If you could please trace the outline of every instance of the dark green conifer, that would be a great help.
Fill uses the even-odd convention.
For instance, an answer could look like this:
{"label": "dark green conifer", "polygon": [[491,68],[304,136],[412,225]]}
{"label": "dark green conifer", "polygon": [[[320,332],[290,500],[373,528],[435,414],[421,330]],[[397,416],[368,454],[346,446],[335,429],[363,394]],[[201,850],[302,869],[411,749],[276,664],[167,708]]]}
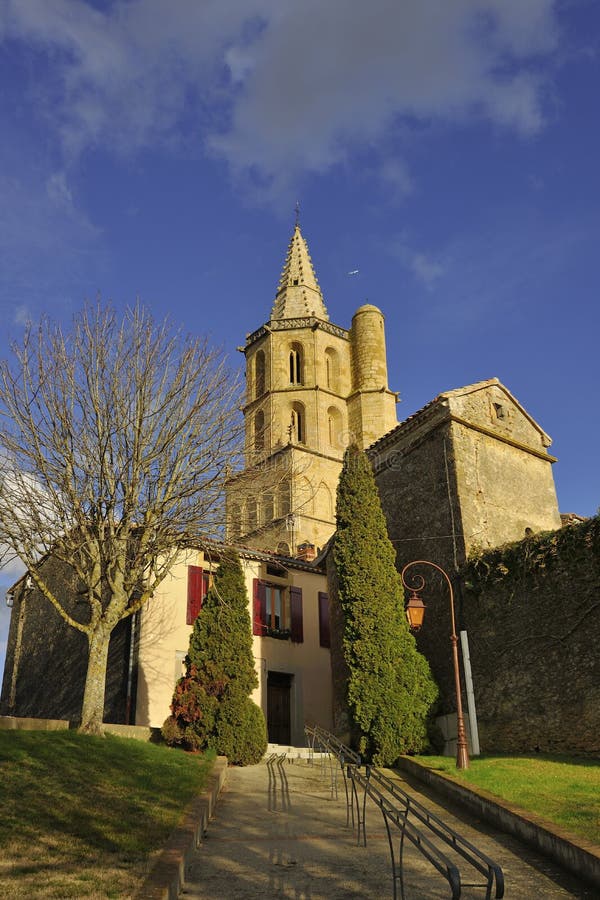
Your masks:
{"label": "dark green conifer", "polygon": [[357,745],[363,754],[378,765],[391,765],[402,753],[420,751],[426,743],[427,717],[438,694],[427,661],[417,650],[404,613],[403,591],[400,576],[395,567],[395,553],[387,534],[387,529],[370,463],[365,453],[352,445],[346,452],[337,492],[337,530],[334,541],[333,554],[339,582],[339,600],[344,624],[343,651],[348,670],[347,701]]}
{"label": "dark green conifer", "polygon": [[230,762],[244,765],[258,762],[264,754],[267,744],[265,719],[261,709],[250,699],[249,694],[258,684],[252,649],[251,625],[245,582],[238,555],[230,549],[223,554],[213,583],[195,622],[186,659],[186,674],[177,684],[171,708],[172,714],[162,727],[166,742],[194,748],[212,747],[219,753],[227,756]]}

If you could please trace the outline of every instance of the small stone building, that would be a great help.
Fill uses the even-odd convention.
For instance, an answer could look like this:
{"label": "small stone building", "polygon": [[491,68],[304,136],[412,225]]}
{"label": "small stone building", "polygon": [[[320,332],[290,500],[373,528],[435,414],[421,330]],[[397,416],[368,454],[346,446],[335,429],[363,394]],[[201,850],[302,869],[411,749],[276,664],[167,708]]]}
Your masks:
{"label": "small stone building", "polygon": [[[441,394],[368,448],[388,527],[389,536],[396,549],[398,570],[416,559],[437,562],[453,579],[461,566],[472,553],[524,538],[529,534],[561,528],[552,468],[555,459],[547,452],[551,440],[497,377]],[[418,644],[429,660],[448,707],[454,708],[450,645],[450,608],[447,587],[432,568],[422,567],[407,572],[407,577],[421,573],[428,585],[422,596],[429,607],[426,621],[418,636]],[[458,580],[455,587],[458,625],[460,629],[461,589]]]}

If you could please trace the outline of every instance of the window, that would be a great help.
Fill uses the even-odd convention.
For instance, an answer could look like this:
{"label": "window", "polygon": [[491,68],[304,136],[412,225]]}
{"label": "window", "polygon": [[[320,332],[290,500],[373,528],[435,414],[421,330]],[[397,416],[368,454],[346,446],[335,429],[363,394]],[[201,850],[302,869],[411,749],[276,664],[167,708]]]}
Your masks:
{"label": "window", "polygon": [[278,507],[277,511],[279,517],[284,517],[289,515],[291,510],[291,484],[289,480],[285,479],[280,484],[278,488]]}
{"label": "window", "polygon": [[302,347],[300,344],[294,343],[291,348],[289,356],[289,374],[290,384],[303,384],[303,370]]}
{"label": "window", "polygon": [[254,420],[254,446],[256,451],[260,451],[264,450],[265,422],[264,412],[260,409],[256,414]]}
{"label": "window", "polygon": [[256,529],[258,522],[258,507],[256,499],[250,497],[247,501],[246,513],[247,517],[247,524],[249,532]]}
{"label": "window", "polygon": [[327,413],[328,437],[329,445],[339,450],[345,449],[345,443],[347,439],[347,433],[343,426],[343,418],[340,410],[333,406],[328,408]]}
{"label": "window", "polygon": [[266,525],[270,523],[274,518],[274,497],[272,493],[266,493],[263,495],[262,508],[262,523]]}
{"label": "window", "polygon": [[256,355],[255,360],[255,397],[260,397],[265,391],[265,356],[263,351],[259,350]]}
{"label": "window", "polygon": [[230,509],[230,516],[229,521],[231,538],[235,540],[239,539],[241,532],[241,520],[240,507],[238,503],[232,503]]}
{"label": "window", "polygon": [[253,633],[264,637],[289,638],[294,642],[303,642],[303,636],[302,592],[301,588],[273,584],[254,578],[253,589]]}
{"label": "window", "polygon": [[204,571],[201,567],[189,565],[188,567],[186,625],[193,625],[195,620],[200,612],[210,586],[210,573]]}
{"label": "window", "polygon": [[331,646],[330,637],[330,620],[329,601],[328,594],[323,592],[318,592],[318,599],[319,627],[319,640],[320,646],[328,648]]}
{"label": "window", "polygon": [[501,404],[497,403],[493,403],[496,418],[501,419],[505,418],[505,413],[504,408]]}
{"label": "window", "polygon": [[300,443],[305,443],[306,438],[305,431],[305,421],[304,408],[302,404],[297,402],[292,405],[291,416],[291,440]]}
{"label": "window", "polygon": [[326,387],[337,392],[338,388],[338,361],[337,352],[332,348],[325,349]]}

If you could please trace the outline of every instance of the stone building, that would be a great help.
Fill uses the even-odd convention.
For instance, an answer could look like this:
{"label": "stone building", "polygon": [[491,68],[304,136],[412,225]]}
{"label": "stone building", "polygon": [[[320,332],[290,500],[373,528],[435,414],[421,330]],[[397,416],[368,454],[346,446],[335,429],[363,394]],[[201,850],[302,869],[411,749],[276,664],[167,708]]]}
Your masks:
{"label": "stone building", "polygon": [[[438,564],[454,579],[460,567],[473,553],[522,539],[529,535],[562,527],[551,466],[557,460],[547,452],[551,440],[504,385],[496,378],[442,393],[368,448],[388,527],[389,536],[396,549],[398,570],[414,560],[429,560]],[[423,598],[431,607],[426,623],[418,635],[418,645],[428,658],[444,698],[453,709],[453,679],[448,639],[451,632],[447,588],[434,571],[423,566],[406,574],[422,574],[429,586]],[[461,628],[461,585],[457,579],[455,587],[458,624]]]}
{"label": "stone building", "polygon": [[354,314],[350,331],[331,323],[304,238],[297,223],[289,245],[269,321],[248,335],[243,350],[246,359],[245,448],[245,469],[230,480],[227,491],[228,537],[252,547],[266,548],[296,557],[299,548],[322,548],[335,529],[335,494],[345,448],[352,440],[364,449],[396,425],[396,395],[388,389],[383,314],[373,305],[364,305]]}

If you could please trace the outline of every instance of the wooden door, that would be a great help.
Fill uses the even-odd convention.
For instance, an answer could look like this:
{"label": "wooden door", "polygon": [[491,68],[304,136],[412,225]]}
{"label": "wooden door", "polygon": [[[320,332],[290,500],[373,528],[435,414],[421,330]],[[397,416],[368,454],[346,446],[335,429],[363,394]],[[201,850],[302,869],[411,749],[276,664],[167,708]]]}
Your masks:
{"label": "wooden door", "polygon": [[268,738],[270,743],[289,745],[291,741],[291,676],[285,673],[269,672],[267,683],[267,716]]}

